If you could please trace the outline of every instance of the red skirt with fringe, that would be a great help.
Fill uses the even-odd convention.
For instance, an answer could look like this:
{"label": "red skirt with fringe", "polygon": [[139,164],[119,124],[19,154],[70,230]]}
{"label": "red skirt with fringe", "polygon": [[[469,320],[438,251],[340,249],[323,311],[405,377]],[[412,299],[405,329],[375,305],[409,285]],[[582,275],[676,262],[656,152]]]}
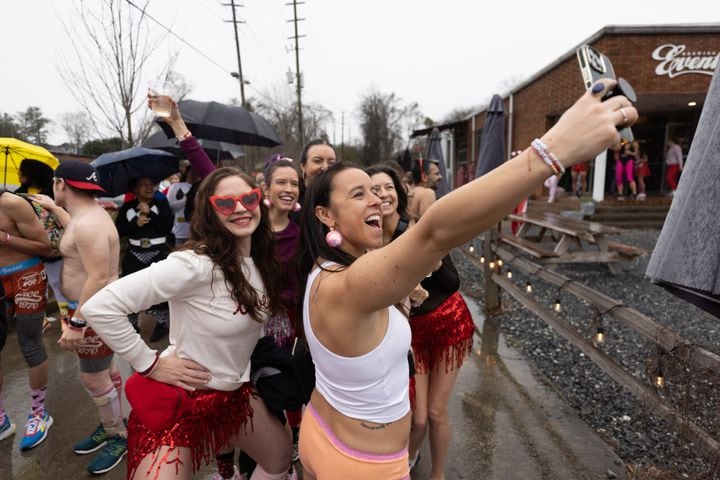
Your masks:
{"label": "red skirt with fringe", "polygon": [[[131,411],[128,423],[128,437],[127,478],[131,480],[144,457],[155,452],[151,468],[145,473],[146,477],[155,478],[158,474],[158,466],[162,463],[179,463],[179,450],[174,447],[188,447],[191,452],[193,472],[213,461],[222,448],[228,445],[231,439],[247,426],[248,420],[252,424],[252,408],[250,404],[250,397],[253,393],[252,383],[248,382],[234,391],[200,390],[188,392],[192,403],[192,409],[174,425],[164,430],[153,430],[144,426]],[[163,446],[173,447],[160,459],[158,449]]]}
{"label": "red skirt with fringe", "polygon": [[465,302],[459,292],[455,292],[433,311],[427,314],[409,317],[412,333],[412,348],[414,353],[416,370],[419,374],[427,373],[439,367],[443,361],[446,372],[460,367],[472,349],[474,328],[474,322]]}

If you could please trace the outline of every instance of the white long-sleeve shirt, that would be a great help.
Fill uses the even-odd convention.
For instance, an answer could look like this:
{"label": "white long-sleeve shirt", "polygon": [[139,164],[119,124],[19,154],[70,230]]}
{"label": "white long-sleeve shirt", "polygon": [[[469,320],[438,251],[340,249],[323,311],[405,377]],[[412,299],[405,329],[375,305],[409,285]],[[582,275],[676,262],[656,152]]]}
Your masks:
{"label": "white long-sleeve shirt", "polygon": [[[261,334],[262,324],[253,320],[249,315],[240,312],[225,283],[225,278],[220,268],[214,265],[209,257],[186,250],[173,253],[167,258],[133,274],[121,278],[105,287],[84,304],[82,311],[84,317],[107,345],[137,371],[142,371],[152,366],[156,352],[148,346],[134,330],[126,318],[127,314],[140,311],[168,300],[170,311],[169,346],[163,356],[173,351],[179,358],[190,359],[208,369],[212,377],[206,387],[230,392],[250,380],[250,356]],[[263,284],[252,258],[244,259],[244,272],[251,285],[260,292],[260,298],[265,297]]]}
{"label": "white long-sleeve shirt", "polygon": [[677,164],[681,169],[683,166],[683,156],[681,147],[677,144],[670,142],[666,157],[666,164],[669,165]]}

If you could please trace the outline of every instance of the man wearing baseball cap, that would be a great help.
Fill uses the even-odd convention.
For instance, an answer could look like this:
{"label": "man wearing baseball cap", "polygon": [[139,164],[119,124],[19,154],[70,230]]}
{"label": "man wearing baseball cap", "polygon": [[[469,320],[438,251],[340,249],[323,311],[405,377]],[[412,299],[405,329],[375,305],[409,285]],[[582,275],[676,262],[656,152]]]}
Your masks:
{"label": "man wearing baseball cap", "polygon": [[94,166],[86,162],[74,160],[67,160],[60,163],[54,173],[54,179],[61,179],[67,184],[79,190],[104,193],[105,191],[99,184],[98,174]]}
{"label": "man wearing baseball cap", "polygon": [[79,309],[94,293],[118,278],[120,245],[118,234],[113,221],[109,215],[94,199],[97,194],[104,191],[98,182],[98,174],[93,166],[82,161],[70,160],[62,162],[55,171],[53,187],[55,202],[47,197],[39,198],[39,203],[56,215],[66,229],[59,244],[64,263],[62,274],[62,292],[68,299],[68,316],[62,326],[63,332],[58,342],[63,349],[78,354],[81,380],[95,402],[99,412],[100,424],[90,436],[74,444],[74,452],[82,455],[101,450],[87,467],[92,474],[102,474],[112,469],[122,461],[127,449],[126,431],[121,406],[122,378],[113,360],[113,352],[86,322]]}

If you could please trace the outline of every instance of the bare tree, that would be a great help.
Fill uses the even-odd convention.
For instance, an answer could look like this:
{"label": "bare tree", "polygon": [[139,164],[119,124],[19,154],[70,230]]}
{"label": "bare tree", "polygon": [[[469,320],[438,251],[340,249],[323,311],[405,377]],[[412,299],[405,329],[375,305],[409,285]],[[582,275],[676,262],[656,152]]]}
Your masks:
{"label": "bare tree", "polygon": [[[136,3],[120,0],[102,0],[90,2],[82,0],[74,0],[72,6],[62,23],[68,39],[73,48],[74,58],[70,59],[60,56],[57,67],[65,83],[91,119],[98,136],[105,136],[107,128],[121,138],[125,147],[134,145],[143,139],[138,133],[147,133],[151,119],[145,104],[145,86],[141,82],[144,68],[164,36],[151,37],[145,10],[149,2],[145,0],[140,7]],[[159,76],[167,76],[177,54],[169,56],[169,61]]]}
{"label": "bare tree", "polygon": [[73,145],[74,154],[80,153],[83,145],[89,140],[92,128],[90,120],[86,112],[81,111],[79,112],[67,113],[62,115],[60,120],[61,126],[67,135],[69,143]]}
{"label": "bare tree", "polygon": [[372,89],[366,96],[362,98],[359,110],[360,126],[364,142],[362,149],[361,162],[367,165],[374,163],[386,161],[394,158],[395,154],[403,145],[403,139],[407,137],[417,125],[422,123],[423,117],[419,110],[417,103],[403,105],[402,100],[393,93],[385,94]]}

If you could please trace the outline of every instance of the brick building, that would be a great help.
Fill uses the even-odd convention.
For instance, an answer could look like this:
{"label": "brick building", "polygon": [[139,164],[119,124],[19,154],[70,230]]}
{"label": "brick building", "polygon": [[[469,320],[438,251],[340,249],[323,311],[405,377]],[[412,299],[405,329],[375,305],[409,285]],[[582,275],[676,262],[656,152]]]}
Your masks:
{"label": "brick building", "polygon": [[[667,139],[674,134],[680,136],[686,154],[695,131],[713,72],[720,58],[720,24],[645,26],[606,26],[502,97],[506,115],[506,152],[527,147],[533,139],[545,132],[584,91],[584,87],[576,55],[576,48],[583,44],[588,44],[609,57],[618,76],[627,79],[638,95],[637,108],[641,116],[633,129],[635,136],[641,143],[641,149],[648,154],[652,175],[647,181],[649,193],[663,193],[664,151]],[[486,111],[480,111],[463,121],[438,126],[446,139],[447,160],[452,183],[456,188],[473,178]],[[607,186],[611,183],[610,162],[607,161]],[[569,172],[562,181],[570,188]],[[426,134],[428,129],[416,131],[414,135]]]}

